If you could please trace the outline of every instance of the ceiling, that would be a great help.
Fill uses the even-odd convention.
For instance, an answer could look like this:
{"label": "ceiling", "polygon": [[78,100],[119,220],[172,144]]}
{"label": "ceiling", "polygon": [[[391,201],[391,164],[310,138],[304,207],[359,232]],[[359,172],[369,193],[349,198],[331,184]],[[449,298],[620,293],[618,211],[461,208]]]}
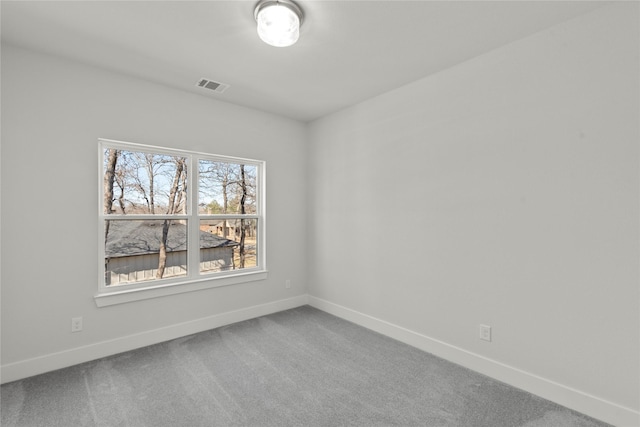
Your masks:
{"label": "ceiling", "polygon": [[[602,6],[605,2],[579,1],[363,1],[298,0],[305,14],[299,42],[289,48],[277,48],[265,44],[257,37],[253,12],[256,1],[13,1],[1,0],[1,34],[3,42],[72,59],[124,73],[186,91],[304,121],[310,121],[437,72],[534,33]],[[224,93],[220,94],[195,86],[202,77],[231,85]]]}

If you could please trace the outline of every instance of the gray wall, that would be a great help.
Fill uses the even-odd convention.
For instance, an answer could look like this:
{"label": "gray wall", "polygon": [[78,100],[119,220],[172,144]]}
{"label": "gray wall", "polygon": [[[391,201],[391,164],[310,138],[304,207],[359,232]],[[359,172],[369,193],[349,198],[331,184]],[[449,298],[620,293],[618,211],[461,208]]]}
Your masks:
{"label": "gray wall", "polygon": [[[305,245],[306,209],[298,197],[305,192],[306,148],[306,130],[304,125],[295,121],[168,88],[106,71],[4,45],[2,53],[2,366],[104,342],[95,355],[114,347],[120,338],[179,325],[199,319],[306,294],[306,258],[302,249]],[[264,160],[267,164],[268,219],[267,242],[269,275],[267,280],[100,308],[96,307],[93,297],[97,292],[98,262],[98,137]],[[83,316],[85,329],[80,333],[70,334],[70,318]],[[292,287],[285,289],[286,279],[291,279]],[[145,343],[138,336],[130,342]]]}
{"label": "gray wall", "polygon": [[[310,220],[309,292],[315,297],[404,328],[498,362],[633,409],[638,409],[639,347],[638,155],[639,129],[638,4],[625,3],[601,9],[317,121],[311,125]],[[478,340],[478,324],[491,324],[495,338],[491,344]]]}

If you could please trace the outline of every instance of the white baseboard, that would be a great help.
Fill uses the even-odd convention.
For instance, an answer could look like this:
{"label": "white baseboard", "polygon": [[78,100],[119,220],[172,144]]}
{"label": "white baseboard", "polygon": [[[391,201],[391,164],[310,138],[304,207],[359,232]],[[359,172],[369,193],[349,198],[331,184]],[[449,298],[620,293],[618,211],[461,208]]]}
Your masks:
{"label": "white baseboard", "polygon": [[306,294],[300,296],[245,308],[156,329],[63,351],[3,365],[0,368],[0,376],[2,384],[89,361],[181,337],[242,321],[305,305],[309,302]]}
{"label": "white baseboard", "polygon": [[636,411],[508,365],[496,361],[376,318],[313,296],[302,295],[296,297],[245,308],[153,330],[16,362],[0,366],[1,383],[5,383],[131,350],[234,323],[309,304],[314,307],[410,345],[508,384],[619,427],[640,427],[640,413]]}
{"label": "white baseboard", "polygon": [[485,375],[587,415],[619,427],[640,427],[640,412],[614,403],[511,366],[499,362],[379,319],[333,303],[313,296],[308,296],[309,305],[422,350]]}

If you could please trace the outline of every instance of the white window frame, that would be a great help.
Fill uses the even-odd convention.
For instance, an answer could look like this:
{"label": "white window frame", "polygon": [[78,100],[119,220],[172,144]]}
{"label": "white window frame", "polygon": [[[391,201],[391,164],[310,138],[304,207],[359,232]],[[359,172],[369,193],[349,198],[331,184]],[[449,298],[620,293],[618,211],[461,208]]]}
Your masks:
{"label": "white window frame", "polygon": [[[98,307],[106,306],[140,300],[217,287],[267,279],[266,256],[266,223],[265,216],[266,162],[257,160],[219,155],[105,139],[98,139],[98,194],[100,195],[98,203],[98,291],[94,298]],[[166,215],[160,214],[149,215],[129,214],[104,214],[104,169],[104,151],[108,148],[112,148],[138,152],[146,152],[185,157],[187,161],[187,214]],[[105,247],[104,242],[105,220],[112,219],[144,220],[148,219],[161,220],[166,218],[187,220],[187,276],[158,279],[147,282],[106,286],[105,281]],[[208,160],[238,164],[251,165],[256,167],[256,214],[207,215],[198,213],[199,160]],[[240,217],[257,220],[257,267],[211,273],[200,273],[199,268],[200,259],[199,236],[201,219],[235,219]]]}

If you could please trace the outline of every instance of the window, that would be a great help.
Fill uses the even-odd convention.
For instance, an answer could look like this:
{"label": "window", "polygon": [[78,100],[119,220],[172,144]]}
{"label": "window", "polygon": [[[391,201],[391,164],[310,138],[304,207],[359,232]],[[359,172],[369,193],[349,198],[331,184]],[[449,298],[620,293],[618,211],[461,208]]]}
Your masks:
{"label": "window", "polygon": [[[96,299],[117,294],[118,298],[104,299],[97,305],[108,304],[265,278],[266,274],[264,247],[264,162],[258,161],[106,140],[100,140],[100,183],[101,193],[99,211],[100,263],[101,267],[99,292]],[[136,293],[134,297],[122,297],[128,293]],[[152,291],[148,296],[138,291]]]}

